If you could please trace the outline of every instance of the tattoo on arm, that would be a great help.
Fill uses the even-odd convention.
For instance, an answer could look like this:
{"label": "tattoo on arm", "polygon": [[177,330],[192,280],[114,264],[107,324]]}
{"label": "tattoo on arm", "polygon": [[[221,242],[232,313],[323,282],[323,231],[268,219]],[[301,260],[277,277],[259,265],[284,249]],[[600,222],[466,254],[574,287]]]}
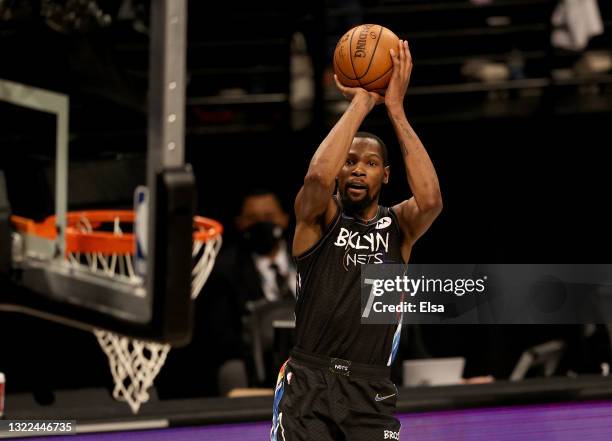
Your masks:
{"label": "tattoo on arm", "polygon": [[[407,127],[403,124],[399,123],[398,128],[406,139],[408,139],[413,136],[408,127]],[[408,146],[406,144],[403,140],[404,138],[400,137],[400,146],[402,150],[404,156],[408,156],[409,152],[408,150]]]}
{"label": "tattoo on arm", "polygon": [[409,155],[408,149],[404,142],[400,140],[400,146],[402,150],[403,154],[405,157]]}
{"label": "tattoo on arm", "polygon": [[357,105],[356,104],[354,101],[351,101],[349,105],[345,111],[345,113],[354,113],[356,110]]}

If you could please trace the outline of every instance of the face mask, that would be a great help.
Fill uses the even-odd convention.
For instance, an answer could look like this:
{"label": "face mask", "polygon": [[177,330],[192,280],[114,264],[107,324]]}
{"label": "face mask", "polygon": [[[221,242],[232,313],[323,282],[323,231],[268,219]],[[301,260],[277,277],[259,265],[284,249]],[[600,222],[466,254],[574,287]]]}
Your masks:
{"label": "face mask", "polygon": [[270,253],[280,241],[282,237],[283,231],[281,227],[271,222],[258,222],[250,226],[243,234],[243,238],[248,249],[249,249],[257,254],[264,255]]}

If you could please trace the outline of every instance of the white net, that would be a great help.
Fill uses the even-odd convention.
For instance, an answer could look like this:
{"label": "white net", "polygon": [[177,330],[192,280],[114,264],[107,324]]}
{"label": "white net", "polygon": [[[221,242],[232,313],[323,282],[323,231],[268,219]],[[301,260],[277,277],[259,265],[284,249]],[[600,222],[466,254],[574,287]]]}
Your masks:
{"label": "white net", "polygon": [[[142,283],[142,278],[135,273],[132,254],[113,254],[107,255],[100,253],[71,253],[68,253],[68,260],[70,264],[86,269],[94,273],[99,273],[111,278],[134,283]],[[75,227],[83,233],[93,233],[94,230],[88,218],[82,215]],[[116,218],[113,223],[113,235],[120,236],[123,234],[119,218]]]}
{"label": "white net", "polygon": [[164,363],[171,348],[170,345],[133,339],[110,332],[101,330],[93,330],[101,347],[109,359],[109,363],[115,386],[113,390],[113,395],[115,399],[126,402],[130,407],[133,413],[137,413],[141,405],[149,400],[148,391]]}
{"label": "white net", "polygon": [[[149,400],[148,392],[164,363],[171,348],[168,344],[139,340],[107,331],[96,329],[94,333],[103,351],[107,355],[115,386],[113,392],[114,398],[129,405],[133,413],[137,413],[141,405]],[[85,267],[90,271],[103,274],[109,277],[132,283],[143,281],[134,271],[133,258],[130,254],[119,254],[106,255],[99,253],[69,253],[68,262],[75,266]],[[192,255],[194,263],[192,272],[191,297],[195,299],[203,287],[211,272],[222,243],[221,234],[205,241],[194,240]],[[78,228],[83,232],[92,232],[92,227],[88,220],[84,218],[79,221]],[[114,235],[122,235],[120,223],[116,218],[113,228]]]}

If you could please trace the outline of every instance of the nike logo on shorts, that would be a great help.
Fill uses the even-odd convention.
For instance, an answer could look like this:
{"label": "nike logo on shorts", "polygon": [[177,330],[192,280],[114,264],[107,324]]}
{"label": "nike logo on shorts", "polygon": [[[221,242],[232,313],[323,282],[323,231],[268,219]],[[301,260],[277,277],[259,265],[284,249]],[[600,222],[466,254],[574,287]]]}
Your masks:
{"label": "nike logo on shorts", "polygon": [[386,399],[395,396],[393,395],[397,395],[395,393],[382,397],[378,395],[380,394],[376,394],[375,399],[377,401],[382,401]]}

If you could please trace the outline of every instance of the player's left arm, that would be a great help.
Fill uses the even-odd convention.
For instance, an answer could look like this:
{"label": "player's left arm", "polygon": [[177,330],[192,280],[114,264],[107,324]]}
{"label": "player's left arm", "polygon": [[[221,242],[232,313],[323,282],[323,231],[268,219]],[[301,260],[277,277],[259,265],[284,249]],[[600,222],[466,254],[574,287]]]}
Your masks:
{"label": "player's left arm", "polygon": [[403,248],[407,249],[407,253],[416,240],[424,234],[442,210],[442,198],[438,178],[433,164],[424,146],[407,119],[404,110],[404,98],[409,82],[412,69],[412,60],[407,41],[400,40],[398,51],[391,50],[391,56],[394,64],[392,77],[385,95],[385,103],[389,117],[395,130],[401,148],[408,181],[413,197],[404,201],[393,207],[397,215],[404,238]]}

